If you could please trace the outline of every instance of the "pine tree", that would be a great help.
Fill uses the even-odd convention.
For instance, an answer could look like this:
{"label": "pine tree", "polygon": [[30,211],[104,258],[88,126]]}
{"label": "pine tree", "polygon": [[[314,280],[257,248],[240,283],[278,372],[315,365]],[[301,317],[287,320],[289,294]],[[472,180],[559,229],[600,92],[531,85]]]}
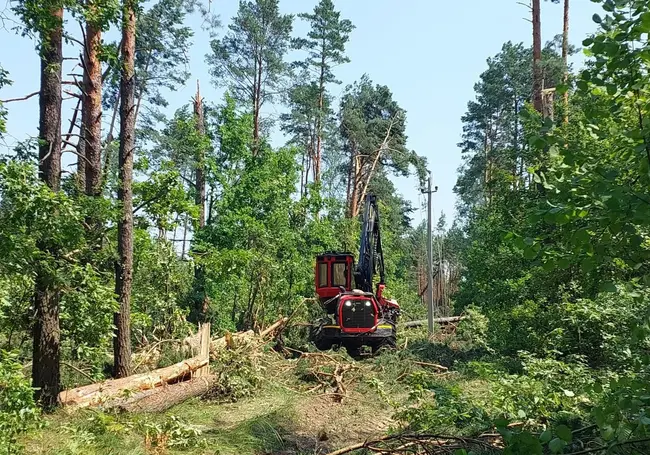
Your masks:
{"label": "pine tree", "polygon": [[114,317],[115,332],[114,343],[114,377],[124,377],[130,374],[131,349],[130,328],[130,309],[133,272],[133,204],[132,200],[133,158],[135,147],[135,75],[136,7],[135,0],[124,0],[122,23],[122,55],[120,91],[121,95],[120,114],[120,133],[118,198],[121,214],[118,223],[118,261],[116,265],[116,292],[119,304],[119,310]]}
{"label": "pine tree", "polygon": [[[61,2],[51,1],[43,5],[46,16],[45,25],[41,30],[41,78],[39,104],[40,108],[39,123],[39,177],[54,191],[60,191],[61,163],[61,116],[62,94],[61,84],[63,55],[62,55],[63,9]],[[36,278],[36,289],[34,299],[35,312],[32,377],[32,383],[36,390],[36,398],[45,409],[53,408],[57,403],[60,386],[60,338],[59,315],[59,295],[46,270],[40,270]],[[39,245],[43,250],[47,245]]]}
{"label": "pine tree", "polygon": [[254,121],[253,138],[255,143],[259,143],[261,127],[261,109],[264,103],[273,99],[281,89],[288,69],[284,57],[289,47],[293,16],[280,14],[278,0],[260,0],[248,1],[240,0],[238,12],[229,28],[229,32],[221,39],[216,39],[211,42],[212,53],[207,56],[207,61],[211,66],[211,73],[217,86],[228,86],[236,99],[251,107]]}
{"label": "pine tree", "polygon": [[[64,4],[58,0],[39,1],[29,0],[15,3],[13,10],[24,24],[23,33],[36,35],[41,61],[40,74],[39,111],[38,176],[53,192],[59,192],[61,184],[61,120],[62,90],[61,86],[63,57],[62,52]],[[54,271],[45,264],[40,262],[35,268],[33,347],[32,385],[35,389],[35,398],[45,410],[56,407],[60,385],[60,327],[59,312],[60,290],[57,285]],[[56,256],[57,252],[49,238],[45,236],[37,240],[36,245],[39,251],[45,256]],[[2,80],[5,74],[0,74]]]}
{"label": "pine tree", "polygon": [[406,112],[392,99],[392,94],[388,87],[379,85],[374,86],[366,74],[360,81],[348,87],[342,99],[340,109],[340,132],[344,142],[344,149],[349,157],[349,165],[347,169],[347,211],[349,217],[356,217],[373,180],[387,169],[404,176],[409,174],[412,165],[423,182],[426,172],[424,159],[406,147]]}
{"label": "pine tree", "polygon": [[299,39],[296,43],[298,47],[308,51],[309,56],[302,66],[308,70],[308,74],[315,76],[315,81],[317,101],[315,107],[313,131],[316,143],[312,151],[313,171],[314,182],[318,183],[321,177],[323,133],[325,124],[331,117],[330,101],[326,89],[327,84],[339,84],[333,73],[334,67],[351,61],[345,55],[345,46],[354,27],[350,20],[340,19],[340,12],[335,10],[332,0],[321,0],[315,7],[312,14],[307,13],[299,14],[299,17],[309,22],[311,26],[307,39]]}
{"label": "pine tree", "polygon": [[111,21],[116,12],[111,4],[106,4],[100,0],[88,0],[85,6],[85,39],[82,60],[83,74],[82,107],[80,139],[78,143],[79,161],[78,175],[79,180],[85,187],[85,193],[90,196],[100,196],[102,189],[102,139],[101,135],[102,117],[102,71],[100,57],[102,50],[102,29]]}

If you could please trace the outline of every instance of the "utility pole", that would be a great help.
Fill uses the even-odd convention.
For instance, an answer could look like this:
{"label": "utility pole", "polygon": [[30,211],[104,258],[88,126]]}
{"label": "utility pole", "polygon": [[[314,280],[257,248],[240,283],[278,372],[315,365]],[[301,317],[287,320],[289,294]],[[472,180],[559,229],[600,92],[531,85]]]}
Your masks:
{"label": "utility pole", "polygon": [[427,191],[422,191],[428,195],[428,201],[427,236],[427,249],[428,269],[427,292],[428,324],[428,330],[430,337],[434,332],[434,315],[433,292],[433,263],[432,240],[432,194],[438,190],[437,186],[432,189],[432,175],[430,171],[428,171],[429,174]]}

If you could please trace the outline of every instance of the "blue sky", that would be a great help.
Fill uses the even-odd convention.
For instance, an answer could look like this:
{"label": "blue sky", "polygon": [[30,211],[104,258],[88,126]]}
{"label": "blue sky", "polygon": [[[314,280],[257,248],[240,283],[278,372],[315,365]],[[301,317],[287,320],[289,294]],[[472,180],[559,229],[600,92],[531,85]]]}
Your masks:
{"label": "blue sky", "polygon": [[[351,20],[356,25],[346,51],[352,62],[336,69],[336,75],[344,83],[331,91],[338,96],[345,87],[366,73],[377,83],[389,86],[396,100],[407,112],[408,147],[427,158],[439,190],[434,199],[435,217],[443,210],[449,222],[454,212],[455,199],[453,189],[461,156],[457,146],[462,130],[461,119],[468,101],[474,97],[473,86],[486,66],[485,60],[498,52],[505,41],[531,43],[532,35],[528,9],[513,0],[334,0],[343,17]],[[0,63],[9,73],[15,85],[0,90],[0,100],[21,96],[38,90],[39,61],[32,42],[9,31],[0,31]],[[188,101],[194,93],[196,79],[201,79],[201,91],[207,101],[221,101],[223,91],[212,86],[204,58],[209,49],[209,35],[200,29],[201,19],[194,17],[188,21],[195,31],[194,44],[189,51],[192,76],[185,87],[169,95],[170,113]],[[8,143],[36,134],[39,100],[35,97],[27,101],[9,104]],[[600,8],[589,0],[571,0],[571,44],[579,45],[586,35],[596,30],[591,16]],[[562,6],[543,1],[542,8],[542,38],[546,42],[562,31]],[[419,193],[417,178],[395,178],[398,190],[418,208],[424,199]],[[211,9],[219,15],[224,26],[236,14],[238,0],[212,0]],[[279,0],[283,12],[294,14],[311,10],[318,0]],[[307,25],[297,20],[293,31],[303,36]],[[266,106],[267,115],[276,115],[282,111],[282,107]],[[283,137],[276,131],[272,141],[277,145],[282,145]],[[68,46],[65,57],[74,57],[79,53]],[[423,211],[414,213],[415,224],[423,219]],[[574,56],[574,64],[580,67],[582,56]],[[69,100],[64,107],[68,113],[73,107]],[[103,122],[108,122],[110,115],[105,113]],[[72,156],[67,156],[66,163],[72,162]]]}

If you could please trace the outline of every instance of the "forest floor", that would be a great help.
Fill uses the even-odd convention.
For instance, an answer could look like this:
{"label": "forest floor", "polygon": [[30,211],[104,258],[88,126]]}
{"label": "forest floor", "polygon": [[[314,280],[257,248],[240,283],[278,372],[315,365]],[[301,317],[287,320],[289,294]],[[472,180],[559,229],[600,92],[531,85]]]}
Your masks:
{"label": "forest floor", "polygon": [[[380,436],[403,427],[396,417],[396,410],[407,402],[409,390],[407,382],[411,374],[429,375],[440,381],[461,386],[467,393],[487,394],[486,384],[479,379],[467,378],[453,368],[454,359],[468,353],[454,350],[453,343],[429,344],[422,331],[410,330],[400,338],[400,351],[354,361],[343,352],[311,353],[301,358],[286,358],[266,346],[257,349],[255,354],[242,356],[242,352],[233,352],[223,359],[223,368],[212,366],[223,378],[224,386],[212,397],[190,400],[161,414],[133,415],[106,413],[99,410],[68,411],[63,409],[47,417],[45,427],[31,433],[22,441],[28,454],[172,454],[179,453],[228,455],[243,454],[269,454],[288,455],[325,454],[338,448]],[[434,368],[432,363],[450,366],[449,370]]]}

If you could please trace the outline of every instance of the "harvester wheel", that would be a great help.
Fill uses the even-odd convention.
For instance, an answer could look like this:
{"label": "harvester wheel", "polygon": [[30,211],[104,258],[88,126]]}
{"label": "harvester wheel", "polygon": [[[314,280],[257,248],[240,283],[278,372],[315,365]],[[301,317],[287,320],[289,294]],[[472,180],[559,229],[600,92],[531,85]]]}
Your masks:
{"label": "harvester wheel", "polygon": [[395,334],[390,336],[383,338],[373,345],[373,354],[380,354],[386,351],[392,351],[397,349],[396,338]]}
{"label": "harvester wheel", "polygon": [[322,321],[313,325],[310,330],[310,339],[314,344],[317,349],[322,351],[331,349],[333,344],[331,340],[325,339],[322,326],[326,323]]}

